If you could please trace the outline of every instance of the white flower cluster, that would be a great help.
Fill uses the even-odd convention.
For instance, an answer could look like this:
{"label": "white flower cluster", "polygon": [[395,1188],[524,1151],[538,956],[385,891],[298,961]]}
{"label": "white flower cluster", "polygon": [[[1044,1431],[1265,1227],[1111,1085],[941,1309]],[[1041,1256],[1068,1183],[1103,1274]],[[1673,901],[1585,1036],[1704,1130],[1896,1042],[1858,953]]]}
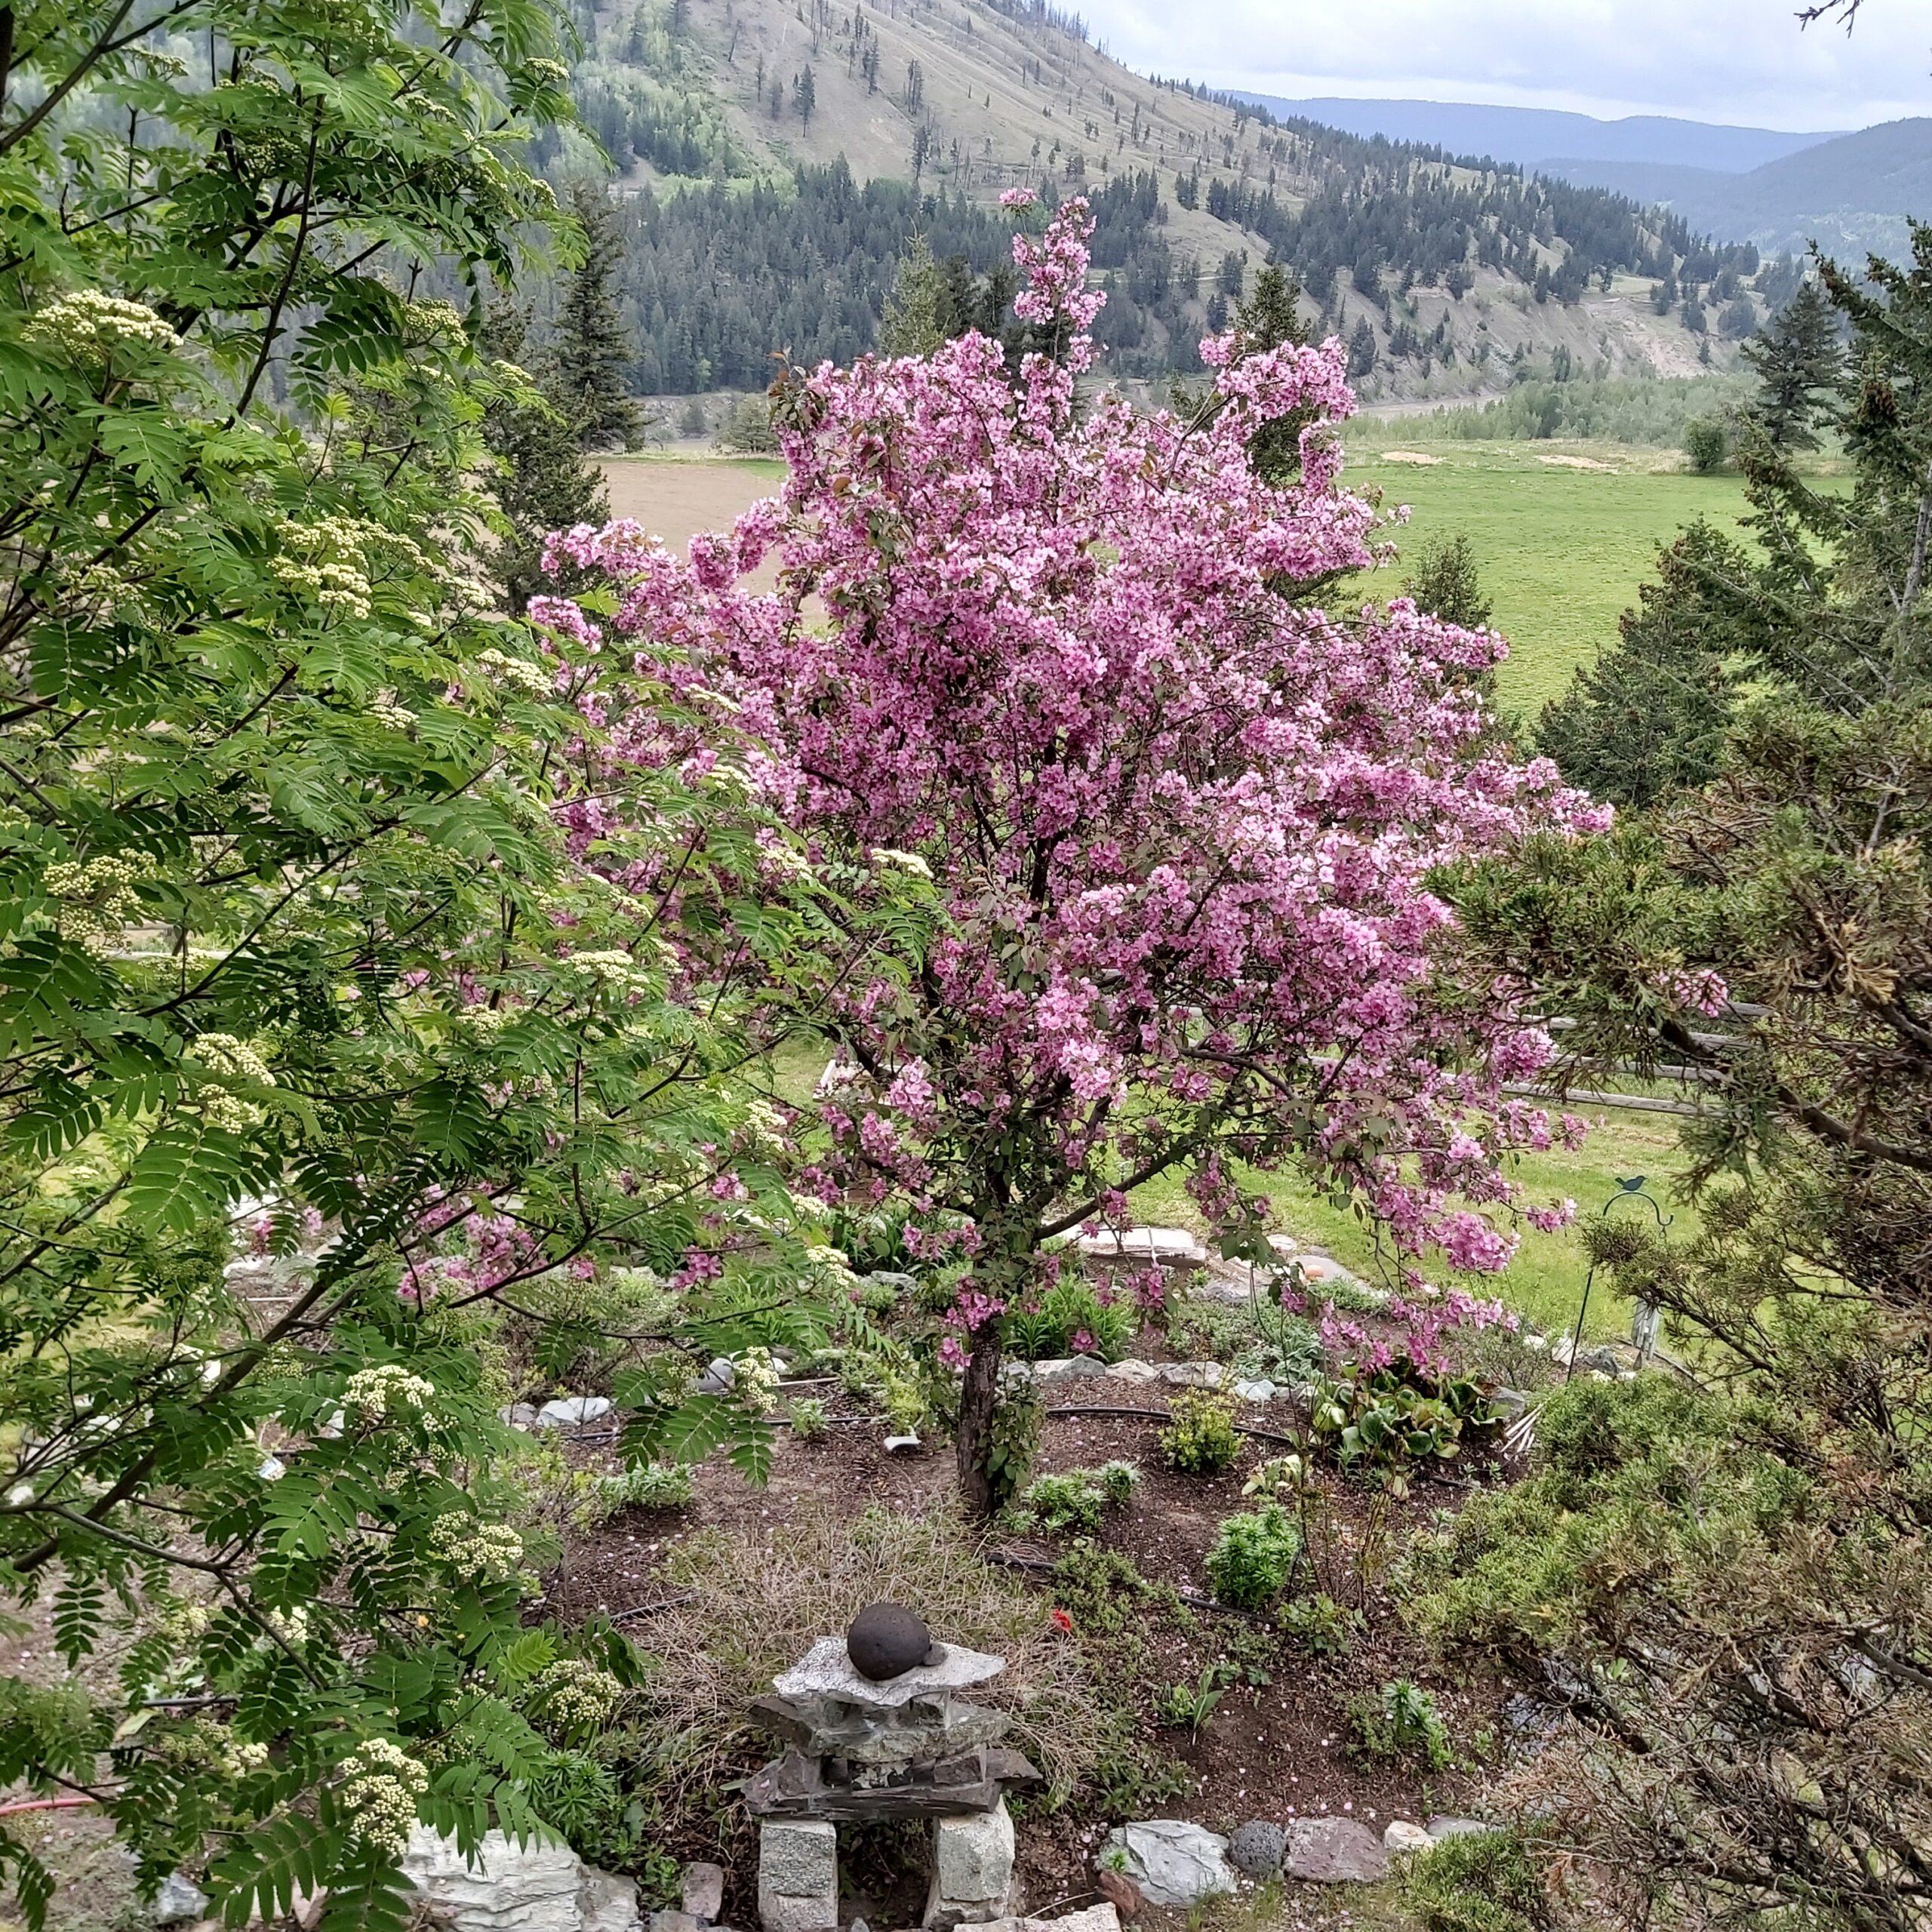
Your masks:
{"label": "white flower cluster", "polygon": [[399,703],[396,692],[389,687],[377,691],[369,706],[371,716],[395,731],[405,732],[416,724],[418,715]]}
{"label": "white flower cluster", "polygon": [[515,1574],[525,1553],[521,1534],[506,1524],[481,1523],[459,1512],[440,1517],[432,1526],[429,1540],[432,1552],[460,1577],[471,1583],[500,1581]]}
{"label": "white flower cluster", "polygon": [[523,691],[528,695],[541,695],[549,687],[550,679],[541,666],[510,655],[492,646],[479,653],[477,662],[497,684]]}
{"label": "white flower cluster", "polygon": [[269,1749],[265,1743],[234,1740],[231,1737],[218,1758],[219,1767],[230,1779],[238,1779],[266,1767],[269,1759]]}
{"label": "white flower cluster", "polygon": [[407,319],[414,328],[432,334],[449,334],[461,338],[466,332],[463,316],[452,304],[440,300],[414,300],[407,303]]}
{"label": "white flower cluster", "polygon": [[286,1610],[269,1609],[264,1613],[266,1622],[291,1649],[303,1650],[310,1641],[312,1632],[308,1611],[298,1607]]}
{"label": "white flower cluster", "polygon": [[125,926],[136,916],[140,906],[133,884],[143,875],[140,867],[118,855],[104,855],[81,862],[62,861],[48,866],[42,877],[45,888],[60,904],[59,921],[61,936],[97,956],[109,952]]}
{"label": "white flower cluster", "polygon": [[[193,1057],[217,1075],[271,1087],[275,1084],[274,1075],[256,1049],[232,1035],[211,1032],[198,1036],[193,1044]],[[198,1096],[205,1118],[212,1125],[237,1133],[260,1124],[263,1109],[217,1085],[204,1085]]]}
{"label": "white flower cluster", "polygon": [[651,984],[651,971],[622,949],[591,949],[574,953],[562,965],[603,979],[620,990],[642,991]]}
{"label": "white flower cluster", "polygon": [[27,339],[49,344],[78,358],[100,358],[122,343],[149,343],[165,347],[174,347],[180,340],[176,333],[151,307],[108,295],[102,291],[88,289],[61,298],[34,315],[22,332]]}
{"label": "white flower cluster", "polygon": [[871,850],[869,855],[875,865],[894,868],[929,880],[932,875],[929,864],[921,855],[894,848],[876,848]]}
{"label": "white flower cluster", "polygon": [[548,58],[537,57],[525,62],[523,71],[525,76],[537,84],[561,87],[567,84],[569,78],[568,69],[561,63]]}
{"label": "white flower cluster", "polygon": [[776,1405],[776,1393],[781,1374],[768,1348],[758,1347],[747,1350],[735,1361],[735,1386],[742,1395],[747,1405],[758,1414],[769,1414]]}
{"label": "white flower cluster", "polygon": [[386,552],[420,570],[429,568],[428,558],[413,540],[363,519],[331,515],[312,523],[288,525],[282,533],[283,553],[270,565],[273,574],[289,588],[310,596],[325,609],[338,610],[358,619],[370,614],[371,588],[367,568],[369,551]]}
{"label": "white flower cluster", "polygon": [[401,1410],[422,1411],[435,1398],[436,1392],[432,1383],[396,1364],[383,1364],[358,1371],[350,1377],[343,1392],[343,1406],[356,1410],[365,1419],[378,1419]]}
{"label": "white flower cluster", "polygon": [[344,1808],[353,1815],[353,1835],[369,1848],[399,1857],[408,1844],[410,1831],[417,1820],[418,1801],[428,1787],[429,1777],[424,1767],[390,1740],[371,1737],[344,1761],[338,1797]]}
{"label": "white flower cluster", "polygon": [[582,1660],[565,1659],[552,1664],[536,1679],[536,1687],[543,1697],[551,1715],[560,1723],[575,1728],[601,1724],[608,1718],[623,1694],[623,1687],[613,1675]]}

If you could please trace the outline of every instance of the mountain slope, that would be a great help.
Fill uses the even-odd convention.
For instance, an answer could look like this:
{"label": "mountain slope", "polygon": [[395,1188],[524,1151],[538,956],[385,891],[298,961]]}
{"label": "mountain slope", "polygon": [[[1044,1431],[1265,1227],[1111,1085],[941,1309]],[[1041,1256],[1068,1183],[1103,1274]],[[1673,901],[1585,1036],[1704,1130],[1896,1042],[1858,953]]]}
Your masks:
{"label": "mountain slope", "polygon": [[[844,358],[871,346],[897,258],[917,231],[980,273],[1006,256],[999,192],[1023,184],[1048,198],[1084,190],[1102,220],[1094,260],[1110,297],[1098,331],[1112,374],[1154,379],[1197,371],[1199,335],[1219,329],[1270,253],[1293,267],[1308,292],[1309,320],[1349,338],[1365,394],[1441,397],[1492,391],[1527,371],[1688,374],[1733,352],[1702,331],[1700,289],[1746,330],[1759,312],[1742,288],[1755,257],[1703,246],[1678,219],[1651,216],[1615,196],[1299,122],[1280,124],[1246,103],[1132,74],[1088,44],[1075,23],[1026,0],[857,0],[844,12],[826,0],[644,0],[586,16],[577,87],[585,118],[615,162],[628,237],[625,297],[640,343],[638,386],[664,395],[752,385],[774,349]],[[562,151],[546,158],[566,172],[588,158]]]}
{"label": "mountain slope", "polygon": [[1757,245],[1767,254],[1803,248],[1814,238],[1830,252],[1856,255],[1867,250],[1897,254],[1906,248],[1906,216],[1932,216],[1932,118],[1887,123],[1832,140],[1742,174],[1571,158],[1546,163],[1546,171],[1577,183],[1666,204],[1696,228]]}
{"label": "mountain slope", "polygon": [[1835,138],[1832,132],[1792,133],[1655,115],[1632,116],[1612,121],[1560,111],[1435,101],[1323,97],[1294,100],[1266,94],[1243,94],[1245,98],[1284,118],[1306,118],[1361,136],[1438,146],[1458,155],[1478,156],[1524,168],[1537,168],[1554,155],[1585,161],[1660,165],[1741,173]]}

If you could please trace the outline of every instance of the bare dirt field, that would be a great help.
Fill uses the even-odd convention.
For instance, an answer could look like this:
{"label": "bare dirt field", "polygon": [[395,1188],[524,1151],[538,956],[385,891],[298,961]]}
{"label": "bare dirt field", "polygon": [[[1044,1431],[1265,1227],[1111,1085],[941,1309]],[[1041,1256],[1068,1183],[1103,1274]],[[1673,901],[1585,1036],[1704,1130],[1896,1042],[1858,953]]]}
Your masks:
{"label": "bare dirt field", "polygon": [[781,463],[764,460],[718,457],[651,457],[608,459],[602,465],[614,516],[634,518],[680,555],[692,536],[701,531],[726,528],[754,501],[774,493],[784,472]]}

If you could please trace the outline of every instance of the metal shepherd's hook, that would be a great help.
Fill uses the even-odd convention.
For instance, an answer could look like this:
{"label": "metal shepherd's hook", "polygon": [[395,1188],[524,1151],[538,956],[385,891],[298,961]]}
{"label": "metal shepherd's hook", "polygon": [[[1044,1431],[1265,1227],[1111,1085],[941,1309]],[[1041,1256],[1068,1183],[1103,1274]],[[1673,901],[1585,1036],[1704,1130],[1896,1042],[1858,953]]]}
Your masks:
{"label": "metal shepherd's hook", "polygon": [[[1632,1200],[1641,1201],[1651,1209],[1660,1232],[1669,1226],[1673,1217],[1664,1217],[1657,1202],[1646,1190],[1647,1176],[1641,1174],[1632,1177],[1617,1179],[1617,1189],[1600,1211],[1599,1218],[1606,1218],[1620,1203]],[[1564,1377],[1566,1386],[1574,1377],[1597,1264],[1593,1257],[1589,1268]],[[1638,1321],[1644,1331],[1638,1343],[1641,1358],[1647,1358],[1655,1343],[1659,1309],[1654,1303],[1641,1303]]]}

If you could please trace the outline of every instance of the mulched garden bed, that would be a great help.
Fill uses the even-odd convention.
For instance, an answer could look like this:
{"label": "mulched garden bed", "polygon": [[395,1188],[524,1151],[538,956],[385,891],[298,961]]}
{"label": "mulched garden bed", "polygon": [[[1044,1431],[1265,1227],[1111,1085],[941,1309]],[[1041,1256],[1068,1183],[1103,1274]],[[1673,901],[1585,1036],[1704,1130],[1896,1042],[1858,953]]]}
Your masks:
{"label": "mulched garden bed", "polygon": [[[1108,1510],[1097,1542],[1128,1558],[1150,1585],[1173,1586],[1183,1607],[1154,1601],[1133,1622],[1141,1644],[1131,1694],[1143,1729],[1183,1767],[1190,1789],[1131,1814],[1184,1817],[1224,1832],[1245,1820],[1343,1814],[1380,1833],[1386,1822],[1468,1807],[1476,1780],[1463,1771],[1431,1777],[1420,1765],[1365,1761],[1352,1749],[1347,1703],[1401,1676],[1425,1683],[1463,1749],[1497,1721],[1501,1694],[1489,1685],[1449,1684],[1429,1677],[1385,1596],[1371,1593],[1364,1635],[1347,1657],[1312,1657],[1284,1641],[1266,1622],[1209,1606],[1204,1558],[1222,1518],[1254,1506],[1241,1489],[1256,1463],[1282,1445],[1247,1440],[1235,1467],[1214,1478],[1177,1475],[1164,1468],[1156,1437],[1170,1389],[1105,1381],[1058,1385],[1050,1391],[1038,1469],[1043,1474],[1124,1459],[1138,1464],[1143,1478],[1129,1503]],[[768,1485],[754,1489],[727,1464],[700,1467],[690,1507],[661,1512],[627,1510],[592,1531],[571,1537],[543,1609],[568,1621],[606,1614],[650,1650],[652,1607],[666,1600],[662,1565],[675,1545],[700,1531],[765,1535],[805,1511],[854,1515],[874,1503],[901,1511],[930,1508],[951,1495],[955,1478],[949,1444],[888,1454],[878,1418],[853,1420],[854,1405],[830,1386],[798,1392],[825,1397],[834,1423],[826,1440],[802,1444],[780,1430]],[[1019,1804],[1020,1874],[1034,1906],[1092,1894],[1094,1853],[1112,1819],[1077,1798],[1057,1813]],[[1470,1480],[1466,1463],[1453,1483],[1419,1480],[1408,1498],[1380,1502],[1371,1484],[1329,1471],[1322,1480],[1337,1538],[1361,1538],[1380,1507],[1390,1556],[1441,1509],[1460,1506]],[[1234,1683],[1195,1737],[1184,1726],[1157,1728],[1152,1701],[1167,1684],[1192,1684],[1223,1658],[1259,1664],[1268,1681]],[[1056,1595],[1050,1567],[1072,1546],[1067,1539],[995,1534],[990,1547],[1049,1604]],[[1289,1404],[1241,1406],[1240,1422],[1292,1435],[1297,1418]],[[577,1444],[572,1454],[615,1467],[615,1444],[606,1437]],[[1075,1629],[1072,1641],[1092,1643],[1097,1668],[1106,1669],[1106,1638]],[[1148,1417],[1067,1414],[1094,1405],[1145,1410]]]}

